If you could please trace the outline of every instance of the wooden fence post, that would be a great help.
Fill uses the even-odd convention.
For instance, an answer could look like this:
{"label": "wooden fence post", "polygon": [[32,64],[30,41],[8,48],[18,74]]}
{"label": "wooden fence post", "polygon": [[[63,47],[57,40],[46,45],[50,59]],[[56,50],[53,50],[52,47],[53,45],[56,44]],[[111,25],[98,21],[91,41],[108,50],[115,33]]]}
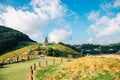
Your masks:
{"label": "wooden fence post", "polygon": [[30,60],[30,56],[28,54],[27,56],[27,60]]}
{"label": "wooden fence post", "polygon": [[17,63],[19,59],[19,58],[17,55]]}
{"label": "wooden fence post", "polygon": [[16,60],[17,63],[19,59],[17,55]]}
{"label": "wooden fence post", "polygon": [[34,70],[36,70],[36,64],[34,62]]}
{"label": "wooden fence post", "polygon": [[55,59],[53,59],[53,65],[55,65]]}
{"label": "wooden fence post", "polygon": [[63,60],[61,57],[61,62],[62,64]]}
{"label": "wooden fence post", "polygon": [[78,80],[75,78],[71,79],[74,80]]}
{"label": "wooden fence post", "polygon": [[39,62],[39,67],[41,67],[41,62]]}
{"label": "wooden fence post", "polygon": [[46,68],[48,65],[48,63],[46,59]]}
{"label": "wooden fence post", "polygon": [[33,80],[33,70],[31,65],[30,70],[30,80]]}

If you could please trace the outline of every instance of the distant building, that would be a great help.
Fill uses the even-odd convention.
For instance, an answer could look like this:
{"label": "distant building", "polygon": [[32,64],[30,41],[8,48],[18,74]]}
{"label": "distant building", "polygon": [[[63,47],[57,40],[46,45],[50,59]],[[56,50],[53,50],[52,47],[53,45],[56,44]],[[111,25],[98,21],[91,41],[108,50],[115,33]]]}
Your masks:
{"label": "distant building", "polygon": [[87,50],[84,51],[90,52],[92,50],[89,49]]}
{"label": "distant building", "polygon": [[99,49],[98,48],[94,48],[94,51],[99,51]]}
{"label": "distant building", "polygon": [[114,49],[111,49],[113,48],[109,49],[111,51]]}
{"label": "distant building", "polygon": [[87,53],[86,56],[89,56],[91,54]]}

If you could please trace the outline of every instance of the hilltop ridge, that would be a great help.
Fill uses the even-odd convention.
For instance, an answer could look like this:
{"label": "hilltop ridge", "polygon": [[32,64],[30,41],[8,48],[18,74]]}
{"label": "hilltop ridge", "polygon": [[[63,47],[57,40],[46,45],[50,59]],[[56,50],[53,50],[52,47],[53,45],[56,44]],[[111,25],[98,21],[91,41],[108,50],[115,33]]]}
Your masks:
{"label": "hilltop ridge", "polygon": [[7,51],[8,51],[12,49],[17,46],[19,42],[36,42],[34,41],[33,40],[29,38],[29,36],[19,31],[15,30],[14,29],[3,26],[0,26],[0,55]]}

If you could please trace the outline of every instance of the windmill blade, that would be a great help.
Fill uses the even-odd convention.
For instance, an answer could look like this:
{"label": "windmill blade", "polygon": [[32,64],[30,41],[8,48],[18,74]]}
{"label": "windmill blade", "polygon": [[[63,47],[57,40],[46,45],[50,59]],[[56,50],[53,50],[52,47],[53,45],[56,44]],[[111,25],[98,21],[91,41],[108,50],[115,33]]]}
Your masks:
{"label": "windmill blade", "polygon": [[44,37],[45,37],[45,35],[41,36]]}
{"label": "windmill blade", "polygon": [[48,34],[46,35],[47,39],[49,39]]}
{"label": "windmill blade", "polygon": [[48,34],[45,36],[48,37]]}

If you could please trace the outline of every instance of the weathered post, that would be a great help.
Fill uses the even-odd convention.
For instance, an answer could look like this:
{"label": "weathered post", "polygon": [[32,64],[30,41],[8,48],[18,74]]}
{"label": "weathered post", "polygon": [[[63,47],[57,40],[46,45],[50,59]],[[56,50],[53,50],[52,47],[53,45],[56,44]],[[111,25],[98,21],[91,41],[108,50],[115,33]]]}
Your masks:
{"label": "weathered post", "polygon": [[16,60],[16,62],[18,62],[18,58],[19,59],[17,55]]}
{"label": "weathered post", "polygon": [[61,58],[61,64],[63,62],[63,58]]}
{"label": "weathered post", "polygon": [[39,67],[41,67],[41,62],[39,62]]}
{"label": "weathered post", "polygon": [[34,62],[34,70],[36,70],[36,64]]}
{"label": "weathered post", "polygon": [[48,65],[48,63],[46,59],[46,68]]}
{"label": "weathered post", "polygon": [[33,70],[31,65],[30,70],[30,80],[33,80]]}
{"label": "weathered post", "polygon": [[78,80],[75,78],[71,79],[74,80]]}
{"label": "weathered post", "polygon": [[53,65],[55,65],[55,59],[53,59]]}
{"label": "weathered post", "polygon": [[27,56],[27,60],[30,60],[30,56],[28,54]]}

